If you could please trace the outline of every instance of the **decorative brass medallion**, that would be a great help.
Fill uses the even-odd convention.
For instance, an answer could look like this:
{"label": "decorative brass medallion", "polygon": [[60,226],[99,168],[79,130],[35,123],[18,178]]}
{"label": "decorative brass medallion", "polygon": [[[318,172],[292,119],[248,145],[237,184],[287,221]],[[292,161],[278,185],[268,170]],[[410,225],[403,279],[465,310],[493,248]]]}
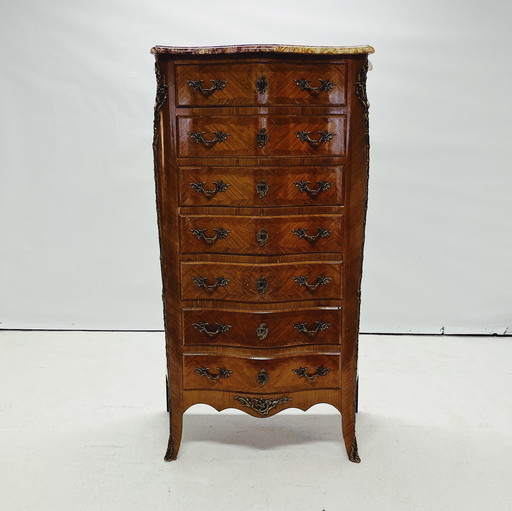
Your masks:
{"label": "decorative brass medallion", "polygon": [[256,186],[256,190],[259,198],[261,199],[266,196],[269,190],[269,186],[266,181],[262,180],[260,180]]}
{"label": "decorative brass medallion", "polygon": [[266,129],[262,128],[263,129],[260,129],[256,136],[256,138],[257,144],[259,148],[262,148],[267,144],[269,136]]}
{"label": "decorative brass medallion", "polygon": [[271,410],[275,408],[280,404],[286,403],[292,400],[291,398],[285,396],[273,399],[239,396],[234,396],[234,398],[242,404],[242,406],[248,407],[254,410],[260,414],[264,416],[268,415]]}
{"label": "decorative brass medallion", "polygon": [[267,290],[268,286],[268,282],[266,278],[264,276],[260,276],[256,283],[256,288],[259,294],[264,294]]}
{"label": "decorative brass medallion", "polygon": [[269,84],[265,76],[264,77],[263,75],[258,78],[256,82],[255,82],[257,90],[259,94],[263,94],[268,90],[268,86]]}
{"label": "decorative brass medallion", "polygon": [[269,235],[267,231],[263,228],[260,228],[256,235],[256,240],[259,246],[261,247],[265,246],[268,241]]}
{"label": "decorative brass medallion", "polygon": [[270,330],[268,328],[265,322],[260,323],[260,324],[256,330],[256,334],[259,340],[262,341],[266,339]]}
{"label": "decorative brass medallion", "polygon": [[262,369],[258,372],[257,377],[257,381],[260,387],[265,386],[269,379],[269,376],[266,370],[264,369]]}

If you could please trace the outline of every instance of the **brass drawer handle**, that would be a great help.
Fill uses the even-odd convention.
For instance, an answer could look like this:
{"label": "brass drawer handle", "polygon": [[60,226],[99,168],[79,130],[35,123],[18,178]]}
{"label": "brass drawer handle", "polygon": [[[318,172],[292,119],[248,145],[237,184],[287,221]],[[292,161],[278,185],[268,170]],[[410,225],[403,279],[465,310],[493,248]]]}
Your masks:
{"label": "brass drawer handle", "polygon": [[230,281],[231,280],[221,276],[215,276],[216,281],[215,284],[210,284],[212,285],[207,284],[208,277],[193,277],[192,280],[198,288],[202,288],[209,293],[213,292],[216,288],[227,286]]}
{"label": "brass drawer handle", "polygon": [[310,198],[316,199],[321,193],[330,189],[331,187],[331,183],[326,181],[318,181],[316,182],[318,186],[316,189],[310,189],[309,187],[310,181],[299,180],[301,181],[295,182],[294,181],[294,185],[302,192],[306,193]]}
{"label": "brass drawer handle", "polygon": [[331,235],[331,231],[325,228],[317,227],[317,235],[307,235],[307,228],[298,228],[291,231],[300,239],[305,239],[312,243],[316,242],[319,238],[326,238]]}
{"label": "brass drawer handle", "polygon": [[292,324],[293,326],[298,333],[304,333],[308,335],[313,336],[319,332],[324,331],[328,329],[330,325],[330,323],[322,321],[315,321],[316,328],[308,331],[307,323],[301,322]]}
{"label": "brass drawer handle", "polygon": [[300,286],[304,286],[310,290],[315,290],[317,287],[327,285],[332,279],[332,278],[320,275],[316,277],[316,284],[310,284],[307,282],[308,276],[304,276],[292,277],[295,282]]}
{"label": "brass drawer handle", "polygon": [[206,183],[198,181],[199,182],[189,183],[190,185],[196,192],[201,193],[207,198],[210,198],[214,196],[218,193],[225,192],[230,185],[229,183],[225,183],[221,180],[222,181],[217,181],[213,183],[215,189],[209,190],[205,190],[204,187]]}
{"label": "brass drawer handle", "polygon": [[239,401],[242,406],[250,408],[258,413],[263,416],[267,416],[272,409],[276,408],[279,404],[283,404],[291,401],[291,397],[285,396],[277,398],[245,397],[247,396],[234,396],[235,400]]}
{"label": "brass drawer handle", "polygon": [[195,372],[201,376],[207,378],[211,381],[215,381],[221,378],[227,378],[234,372],[225,368],[217,368],[218,373],[214,374],[209,372],[209,368],[202,366],[203,367],[195,368]]}
{"label": "brass drawer handle", "polygon": [[307,374],[308,367],[301,367],[291,370],[300,378],[305,378],[310,381],[314,381],[316,378],[326,376],[331,370],[322,366],[318,366],[320,367],[315,367],[315,373]]}
{"label": "brass drawer handle", "polygon": [[208,330],[209,323],[201,322],[199,323],[193,323],[192,326],[196,328],[199,332],[206,333],[210,337],[214,337],[220,334],[225,333],[231,329],[232,325],[221,323],[215,323],[216,329],[214,330]]}
{"label": "brass drawer handle", "polygon": [[296,133],[296,137],[300,139],[301,142],[305,142],[309,143],[311,147],[316,147],[323,143],[326,143],[332,140],[335,135],[334,133],[330,133],[327,131],[317,131],[321,136],[317,139],[311,139],[309,135],[311,132],[301,131]]}
{"label": "brass drawer handle", "polygon": [[190,136],[197,144],[201,143],[207,147],[211,147],[218,143],[224,142],[230,134],[228,133],[224,133],[221,131],[213,132],[214,138],[210,140],[205,140],[204,136],[207,132],[187,132]]}
{"label": "brass drawer handle", "polygon": [[213,80],[210,80],[213,85],[209,88],[205,88],[202,86],[203,80],[188,80],[187,83],[189,87],[196,91],[200,92],[206,97],[210,96],[215,91],[224,89],[224,88],[227,83],[228,82],[224,80],[217,79]]}
{"label": "brass drawer handle", "polygon": [[320,92],[332,90],[336,84],[327,80],[319,79],[320,86],[316,87],[309,86],[310,80],[302,79],[295,80],[296,85],[300,88],[301,91],[307,90],[309,92],[316,95],[320,93]]}
{"label": "brass drawer handle", "polygon": [[197,239],[201,240],[205,242],[205,244],[212,245],[218,240],[226,238],[231,231],[221,228],[214,228],[213,230],[216,234],[212,237],[205,236],[206,229],[191,229],[191,231]]}

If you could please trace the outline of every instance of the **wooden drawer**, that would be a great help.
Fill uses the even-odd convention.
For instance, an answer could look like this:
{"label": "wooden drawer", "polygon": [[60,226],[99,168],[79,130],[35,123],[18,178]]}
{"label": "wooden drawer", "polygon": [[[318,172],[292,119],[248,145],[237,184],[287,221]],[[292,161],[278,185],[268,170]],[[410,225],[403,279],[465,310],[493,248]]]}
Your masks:
{"label": "wooden drawer", "polygon": [[202,355],[198,354],[184,355],[184,368],[183,373],[184,389],[188,390],[201,389],[255,393],[292,392],[302,390],[325,388],[340,389],[340,353],[331,354],[307,354],[295,356],[291,356],[256,358],[245,358],[233,356]]}
{"label": "wooden drawer", "polygon": [[210,345],[257,348],[282,347],[317,344],[339,344],[341,339],[341,308],[330,308],[302,309],[279,311],[250,311],[215,309],[186,309],[182,310],[183,326],[183,344],[188,345]]}
{"label": "wooden drawer", "polygon": [[343,166],[335,167],[261,167],[257,168],[231,167],[183,167],[179,169],[180,192],[180,205],[185,206],[246,206],[251,207],[293,205],[343,205]]}
{"label": "wooden drawer", "polygon": [[176,102],[178,106],[253,105],[263,104],[274,105],[346,105],[346,64],[334,64],[287,63],[279,62],[277,63],[257,64],[243,63],[227,65],[223,64],[180,64],[176,66]]}
{"label": "wooden drawer", "polygon": [[184,215],[180,217],[181,233],[181,253],[213,253],[259,255],[309,253],[327,252],[338,253],[342,252],[342,215],[260,216],[200,216]]}
{"label": "wooden drawer", "polygon": [[177,118],[178,130],[178,156],[183,157],[209,157],[227,155],[251,156],[270,155],[274,156],[323,155],[334,155],[341,156],[345,155],[346,117],[341,115],[308,115],[298,116],[274,115],[269,117],[253,115],[229,116],[181,116]]}
{"label": "wooden drawer", "polygon": [[182,299],[203,300],[220,300],[250,302],[272,302],[305,300],[330,298],[335,299],[341,299],[342,269],[342,264],[340,260],[335,262],[285,263],[261,264],[233,263],[187,262],[181,263],[181,293]]}

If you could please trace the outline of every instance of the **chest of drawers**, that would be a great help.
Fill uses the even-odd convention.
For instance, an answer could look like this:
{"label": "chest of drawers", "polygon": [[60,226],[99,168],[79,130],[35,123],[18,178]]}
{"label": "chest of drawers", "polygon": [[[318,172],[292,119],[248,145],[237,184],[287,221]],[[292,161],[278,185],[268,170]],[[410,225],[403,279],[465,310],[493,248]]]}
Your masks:
{"label": "chest of drawers", "polygon": [[341,412],[344,442],[350,461],[359,462],[355,430],[357,399],[357,354],[361,277],[369,161],[368,104],[366,93],[367,54],[374,52],[371,47],[254,46],[186,48],[156,46],[151,52],[156,56],[157,91],[154,124],[155,177],[160,243],[168,378],[169,442],[165,460],[175,460],[180,446],[183,412],[194,403],[206,403],[219,410],[235,407],[257,417],[268,417],[290,406],[305,410],[317,403],[329,403]]}

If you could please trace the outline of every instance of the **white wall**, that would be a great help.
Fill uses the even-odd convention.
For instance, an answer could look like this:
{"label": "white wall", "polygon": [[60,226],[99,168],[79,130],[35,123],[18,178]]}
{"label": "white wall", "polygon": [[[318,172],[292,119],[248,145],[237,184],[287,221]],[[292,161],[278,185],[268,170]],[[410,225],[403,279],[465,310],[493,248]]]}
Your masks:
{"label": "white wall", "polygon": [[38,1],[3,2],[0,20],[0,50],[2,58],[0,136],[0,328],[162,329],[159,264],[151,149],[154,92],[153,61],[148,49],[155,44],[200,45],[251,43],[283,43],[321,45],[372,44],[376,49],[368,84],[371,107],[372,159],[362,306],[362,332],[454,332],[477,333],[512,330],[511,205],[511,84],[509,24],[512,18],[511,4],[502,0],[476,1],[263,1],[258,2],[197,0],[187,2],[106,0],[66,0]]}

